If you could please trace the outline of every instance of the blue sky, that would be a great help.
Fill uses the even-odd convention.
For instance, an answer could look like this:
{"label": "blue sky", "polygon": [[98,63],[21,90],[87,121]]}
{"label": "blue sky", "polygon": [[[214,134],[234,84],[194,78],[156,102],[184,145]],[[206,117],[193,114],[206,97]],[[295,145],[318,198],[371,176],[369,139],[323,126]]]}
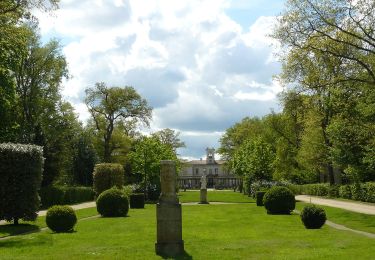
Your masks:
{"label": "blue sky", "polygon": [[98,82],[104,81],[109,85],[123,86],[128,85],[133,86],[153,106],[153,120],[150,128],[143,131],[151,132],[170,127],[180,132],[180,137],[188,147],[179,151],[184,158],[198,158],[203,156],[207,146],[218,148],[220,138],[226,129],[246,116],[263,116],[272,110],[279,110],[277,95],[282,89],[278,82],[273,79],[274,75],[280,72],[280,65],[274,55],[280,47],[276,41],[268,37],[275,22],[275,18],[282,11],[283,1],[237,0],[190,0],[182,1],[162,0],[158,1],[140,0],[61,0],[60,9],[51,14],[35,13],[39,18],[43,42],[53,37],[60,39],[63,46],[63,52],[67,59],[72,79],[63,82],[63,97],[73,104],[81,120],[85,121],[89,115],[83,102],[84,90]]}

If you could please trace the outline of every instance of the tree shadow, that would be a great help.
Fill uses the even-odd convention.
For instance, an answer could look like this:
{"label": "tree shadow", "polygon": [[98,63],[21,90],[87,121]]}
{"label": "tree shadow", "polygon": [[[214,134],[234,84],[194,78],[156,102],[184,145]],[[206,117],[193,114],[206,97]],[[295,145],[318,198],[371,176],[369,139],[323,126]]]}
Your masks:
{"label": "tree shadow", "polygon": [[13,236],[27,233],[36,232],[40,230],[40,227],[36,225],[30,224],[20,224],[16,225],[12,224],[7,224],[3,225],[0,225],[0,238],[3,237]]}
{"label": "tree shadow", "polygon": [[168,259],[181,260],[191,260],[194,258],[186,252],[186,250],[184,250],[184,252],[179,255],[175,256],[170,256],[162,254],[160,254],[158,255],[164,259]]}

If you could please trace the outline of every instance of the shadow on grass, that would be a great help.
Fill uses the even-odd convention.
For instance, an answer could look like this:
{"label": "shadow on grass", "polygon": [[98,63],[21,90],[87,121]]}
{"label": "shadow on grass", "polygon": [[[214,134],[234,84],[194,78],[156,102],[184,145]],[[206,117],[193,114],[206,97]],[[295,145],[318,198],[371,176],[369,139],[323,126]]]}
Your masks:
{"label": "shadow on grass", "polygon": [[12,224],[8,224],[4,225],[0,225],[0,238],[9,236],[13,236],[26,233],[36,232],[40,230],[40,227],[36,225],[30,224],[20,224],[16,225]]}
{"label": "shadow on grass", "polygon": [[181,254],[173,257],[166,255],[160,254],[158,255],[164,259],[168,259],[183,260],[191,260],[194,258],[190,255],[184,250],[185,251]]}

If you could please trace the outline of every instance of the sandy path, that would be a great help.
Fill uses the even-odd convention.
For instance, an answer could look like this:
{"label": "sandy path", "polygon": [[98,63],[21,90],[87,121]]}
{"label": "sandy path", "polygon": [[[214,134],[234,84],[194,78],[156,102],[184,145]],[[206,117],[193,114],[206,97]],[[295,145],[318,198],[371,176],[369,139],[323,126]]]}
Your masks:
{"label": "sandy path", "polygon": [[317,197],[305,195],[297,195],[295,198],[300,201],[306,202],[310,202],[314,204],[324,205],[327,206],[339,208],[364,214],[375,215],[375,204],[371,205],[372,204],[366,204],[358,202],[350,202],[331,199],[328,199]]}

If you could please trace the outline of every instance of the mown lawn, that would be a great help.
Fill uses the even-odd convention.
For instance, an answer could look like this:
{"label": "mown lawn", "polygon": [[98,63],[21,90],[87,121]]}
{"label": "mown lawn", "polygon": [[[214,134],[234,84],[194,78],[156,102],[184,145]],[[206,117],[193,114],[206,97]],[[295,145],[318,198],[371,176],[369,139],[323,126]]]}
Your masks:
{"label": "mown lawn", "polygon": [[[306,230],[303,226],[298,215],[267,215],[263,207],[258,207],[253,203],[239,203],[239,204],[217,205],[183,205],[183,238],[185,242],[185,255],[180,259],[373,259],[373,249],[375,245],[375,240],[367,237],[344,231],[339,231],[326,226],[319,230]],[[162,259],[154,253],[154,245],[156,237],[156,216],[155,205],[146,205],[145,209],[131,209],[127,218],[96,218],[79,221],[76,227],[76,232],[63,234],[55,234],[49,231],[45,231],[4,240],[0,240],[0,259]],[[240,202],[247,196],[237,193],[231,193],[237,195]],[[179,198],[191,196],[184,193]]]}
{"label": "mown lawn", "polygon": [[[252,198],[242,194],[238,192],[234,192],[231,190],[222,190],[218,191],[208,191],[207,196],[207,200],[210,202],[218,202],[239,203],[255,203],[255,200]],[[185,191],[187,192],[181,191],[180,191],[178,195],[180,203],[189,202],[199,202],[200,200],[200,191],[196,191],[191,190],[193,191]]]}

